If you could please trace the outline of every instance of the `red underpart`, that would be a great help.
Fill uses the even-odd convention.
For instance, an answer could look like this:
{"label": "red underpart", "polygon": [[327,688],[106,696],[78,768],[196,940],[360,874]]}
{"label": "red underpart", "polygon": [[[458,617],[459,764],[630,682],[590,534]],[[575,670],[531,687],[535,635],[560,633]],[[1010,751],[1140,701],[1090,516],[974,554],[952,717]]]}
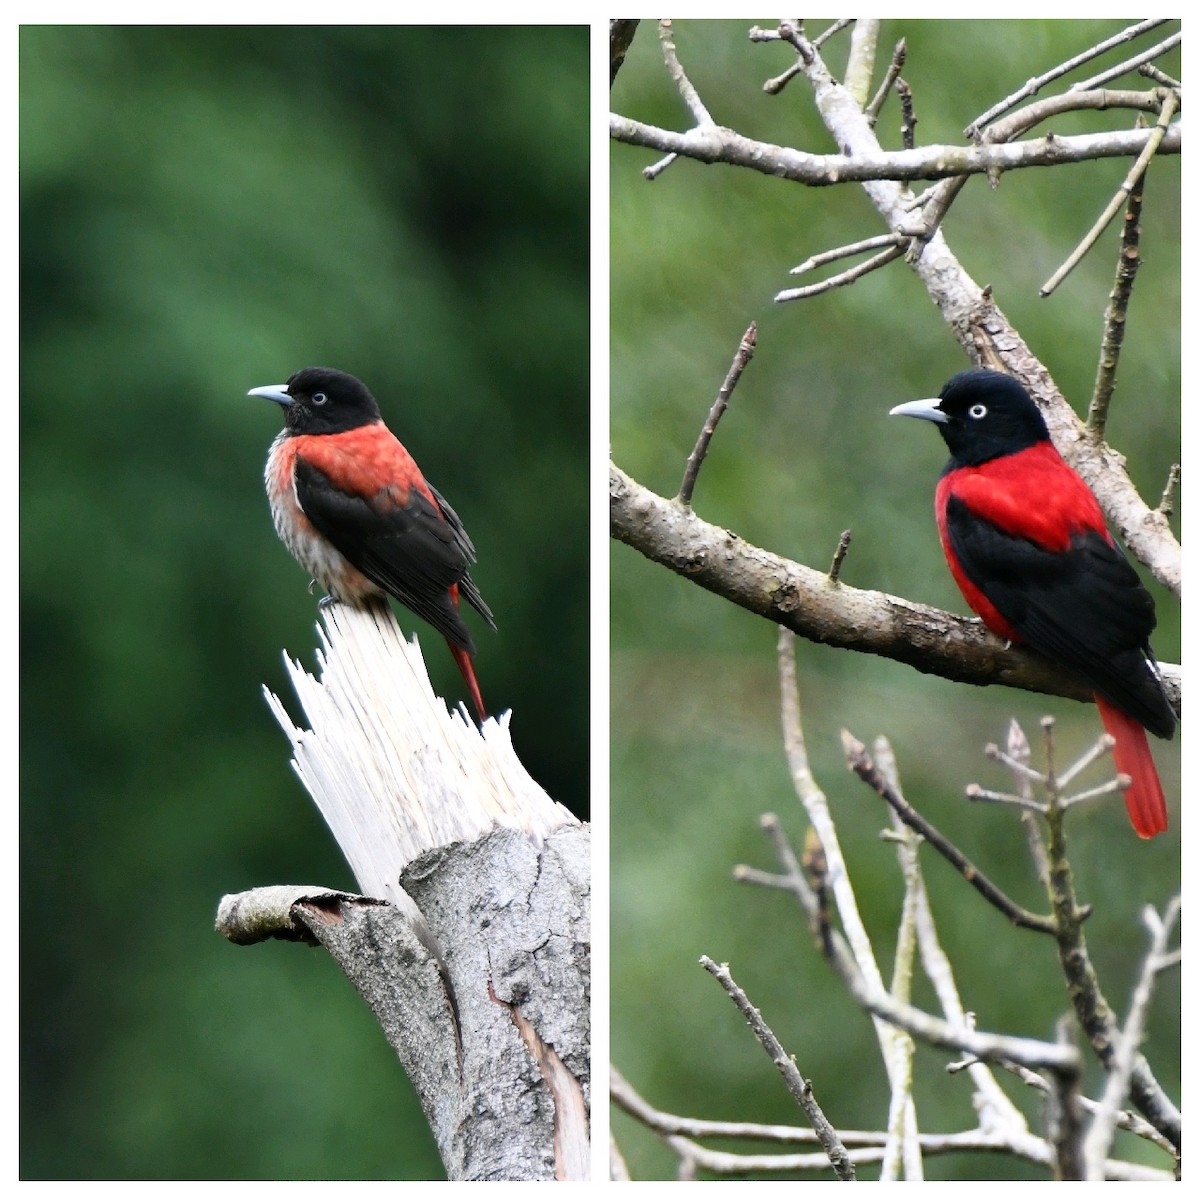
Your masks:
{"label": "red underpart", "polygon": [[437,509],[436,501],[414,459],[381,421],[341,433],[317,435],[297,435],[289,438],[294,454],[300,454],[307,462],[327,476],[339,489],[351,495],[359,495],[379,505],[385,494],[398,506],[407,505],[410,489],[414,487]]}
{"label": "red underpart", "polygon": [[945,544],[944,517],[946,503],[951,493],[967,505],[971,512],[1011,535],[1024,538],[1045,549],[1060,552],[1068,550],[1072,536],[1085,531],[1097,532],[1111,542],[1100,506],[1082,478],[1073,471],[1050,442],[1044,442],[974,467],[960,467],[939,480],[935,501],[939,526]]}

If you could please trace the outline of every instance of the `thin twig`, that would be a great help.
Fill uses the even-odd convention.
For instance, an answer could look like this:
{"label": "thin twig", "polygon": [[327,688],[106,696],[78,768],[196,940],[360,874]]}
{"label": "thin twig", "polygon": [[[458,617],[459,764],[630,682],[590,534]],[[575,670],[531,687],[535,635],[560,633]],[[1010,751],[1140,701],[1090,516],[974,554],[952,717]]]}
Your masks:
{"label": "thin twig", "polygon": [[696,481],[717,425],[726,408],[732,392],[755,351],[757,342],[756,324],[752,322],[743,335],[729,369],[687,463],[677,500],[682,505],[690,507]]}
{"label": "thin twig", "polygon": [[[1174,1147],[1162,1134],[1138,1114],[1127,1108],[1118,1113],[1117,1121],[1118,1127],[1153,1144],[1169,1154],[1175,1154]],[[1043,1075],[1014,1063],[1003,1063],[998,1065],[1035,1090],[1045,1095],[1050,1092],[1050,1085]],[[1080,1104],[1085,1113],[1096,1113],[1098,1102],[1081,1095]],[[849,1142],[849,1134],[843,1130],[843,1135]]]}
{"label": "thin twig", "polygon": [[794,289],[787,289],[776,294],[773,298],[775,304],[812,297],[852,283],[863,276],[884,266],[902,256],[902,247],[893,245],[865,262],[816,284]]}
{"label": "thin twig", "polygon": [[[785,752],[794,788],[803,805],[826,857],[829,878],[844,931],[858,969],[873,990],[883,993],[884,984],[865,925],[862,920],[827,800],[812,774],[803,733],[795,660],[795,635],[781,627],[777,640],[777,657],[781,694],[781,719]],[[881,1044],[885,1049],[886,1059],[887,1032],[881,1030]]]}
{"label": "thin twig", "polygon": [[976,138],[983,127],[1028,97],[1036,94],[1042,87],[1120,44],[1132,40],[1148,30],[1165,23],[1167,19],[1153,19],[1142,21],[1101,42],[1079,55],[1026,82],[1022,87],[995,105],[968,125],[963,134],[970,138]]}
{"label": "thin twig", "polygon": [[[1027,133],[1039,125],[1069,113],[1124,109],[1157,117],[1162,110],[1162,89],[1090,89],[1085,91],[1073,92],[1048,97],[1030,104],[991,126],[980,141],[981,146],[1005,144]],[[1135,126],[1135,132],[1145,125]]]}
{"label": "thin twig", "polygon": [[817,50],[815,44],[809,41],[804,30],[804,23],[801,18],[793,24],[789,21],[782,21],[778,28],[779,37],[793,46],[803,64],[807,66],[817,60]]}
{"label": "thin twig", "polygon": [[[984,1032],[942,1019],[909,1005],[900,1004],[879,986],[871,983],[858,968],[847,943],[839,934],[829,938],[827,960],[856,1003],[881,1022],[899,1028],[931,1046],[974,1056],[985,1062],[1017,1061],[1033,1068],[1042,1068],[1071,1077],[1076,1076],[1082,1066],[1075,1048],[1029,1038]],[[793,891],[811,923],[818,902],[797,868],[793,878]],[[794,867],[795,860],[794,855],[789,855]]]}
{"label": "thin twig", "polygon": [[696,125],[706,126],[714,123],[708,111],[687,76],[679,60],[674,40],[673,25],[671,19],[661,19],[659,23],[659,34],[665,65]]}
{"label": "thin twig", "polygon": [[699,960],[705,969],[718,981],[748,1022],[755,1036],[771,1058],[793,1097],[808,1117],[838,1178],[844,1181],[855,1181],[854,1167],[845,1146],[813,1095],[811,1082],[803,1078],[793,1058],[786,1054],[781,1044],[760,1013],[733,978],[726,964],[719,965],[706,955]]}
{"label": "thin twig", "polygon": [[779,27],[765,29],[756,25],[750,27],[747,34],[748,38],[751,42],[756,42],[763,43],[783,40]]}
{"label": "thin twig", "polygon": [[[713,1174],[728,1177],[767,1173],[776,1174],[828,1170],[828,1162],[823,1154],[746,1155],[712,1150],[681,1139],[667,1138],[667,1144],[678,1154],[687,1154],[689,1164]],[[1030,1138],[1024,1146],[1015,1148],[1000,1137],[972,1131],[966,1134],[955,1134],[922,1136],[923,1145],[929,1143],[928,1152],[947,1153],[954,1151],[1015,1154],[1024,1159],[1046,1167],[1052,1163],[1050,1147],[1040,1139]],[[1108,1164],[1108,1180],[1165,1182],[1173,1178],[1169,1174],[1138,1165],[1114,1160]],[[879,1162],[884,1154],[883,1148],[864,1148],[855,1150],[855,1160],[860,1166]]]}
{"label": "thin twig", "polygon": [[[1019,815],[1026,837],[1028,847],[1037,877],[1046,886],[1048,878],[1047,857],[1042,825],[1037,818],[1042,812],[1039,804],[1037,814],[1023,809]],[[1022,728],[1015,719],[1010,719],[1006,745],[1009,759],[1023,769],[1028,767],[1031,757],[1031,748]],[[1014,778],[1020,799],[1031,802],[1033,796],[1032,781],[1019,770],[1014,770]]]}
{"label": "thin twig", "polygon": [[[973,1023],[963,1007],[950,959],[941,944],[920,865],[918,849],[919,843],[912,831],[906,830],[904,842],[898,852],[903,859],[911,859],[911,870],[915,876],[915,921],[922,966],[935,991],[944,1016],[952,1024],[970,1027]],[[976,1089],[975,1109],[979,1112],[981,1125],[993,1131],[1003,1128],[1016,1140],[1024,1140],[1029,1133],[1024,1117],[1000,1087],[988,1066],[973,1058],[967,1068]],[[886,756],[881,752],[880,743],[885,739],[877,739],[876,757],[890,783],[900,792],[899,780],[895,773],[883,766],[890,756],[890,745]],[[894,814],[893,821],[900,824]]]}
{"label": "thin twig", "polygon": [[[909,1036],[896,1048],[899,1084],[893,1084],[889,1104],[888,1124],[889,1142],[881,1167],[879,1181],[896,1181],[903,1177],[909,1182],[922,1181],[925,1174],[915,1127],[910,1126],[907,1116],[916,1109],[913,1094],[913,1057],[916,1045]],[[920,840],[892,814],[893,833],[899,837],[897,852],[905,887],[904,897],[894,959],[891,993],[900,1003],[911,1003],[915,961],[919,945],[918,911],[924,891],[917,850]],[[875,742],[877,768],[895,791],[900,792],[898,768],[890,744],[886,738],[880,737]]]}
{"label": "thin twig", "polygon": [[[804,805],[822,852],[823,875],[819,881],[820,894],[799,880],[795,889],[824,955],[859,1004],[875,1017],[874,1026],[898,1113],[893,1128],[904,1130],[905,1166],[915,1179],[921,1175],[920,1162],[911,1140],[919,1128],[908,1075],[911,1069],[911,1047],[903,1033],[914,1034],[914,1025],[924,1031],[917,1036],[956,1038],[959,1031],[909,1005],[901,1005],[884,991],[882,977],[857,904],[828,805],[811,772],[801,724],[793,634],[781,629],[777,644],[781,694],[781,716],[785,748],[795,788]],[[825,884],[834,897],[846,937],[835,936],[823,914]],[[795,870],[788,859],[781,858],[789,873]]]}
{"label": "thin twig", "polygon": [[[815,929],[817,945],[827,959],[835,954],[833,916],[830,904],[829,862],[825,854],[823,846],[814,828],[810,826],[806,831],[800,867],[816,901],[816,907],[812,924]],[[781,826],[774,831],[775,840],[786,842]]]}
{"label": "thin twig", "polygon": [[1016,926],[1046,933],[1054,933],[1054,924],[1050,918],[1031,913],[1021,908],[984,875],[960,850],[901,796],[894,791],[876,769],[863,744],[843,729],[842,736],[843,748],[849,767],[886,802],[905,824],[918,833],[959,871],[967,881]]}
{"label": "thin twig", "polygon": [[1046,778],[1045,774],[1030,766],[1027,759],[1015,756],[1006,751],[1001,749],[994,743],[989,743],[984,747],[984,752],[987,757],[1006,766],[1018,777],[1038,783],[1044,783]]}
{"label": "thin twig", "polygon": [[623,1156],[615,1139],[610,1136],[609,1171],[610,1180],[621,1182],[630,1181],[630,1175]]}
{"label": "thin twig", "polygon": [[902,38],[895,47],[885,78],[875,96],[865,110],[865,114],[872,127],[877,123],[879,114],[899,75],[905,63],[907,52],[906,40]]}
{"label": "thin twig", "polygon": [[902,240],[902,236],[895,233],[888,233],[868,238],[813,255],[789,270],[792,275],[802,274],[821,266],[861,253],[899,244]]}
{"label": "thin twig", "polygon": [[1181,91],[1182,85],[1180,80],[1176,79],[1152,64],[1147,63],[1138,66],[1138,73],[1148,78],[1162,86],[1169,87],[1177,91]]}
{"label": "thin twig", "polygon": [[666,155],[661,159],[642,170],[643,177],[648,181],[653,181],[678,158],[678,153],[672,152]]}
{"label": "thin twig", "polygon": [[1174,48],[1181,43],[1182,33],[1177,33],[1140,54],[1124,61],[1098,75],[1072,85],[1069,91],[1083,91],[1101,86],[1110,80],[1117,78],[1134,70],[1141,65],[1149,62]]}
{"label": "thin twig", "polygon": [[780,93],[790,80],[802,73],[802,66],[798,61],[793,63],[780,75],[766,80],[762,86],[762,90],[769,95],[776,95]]}
{"label": "thin twig", "polygon": [[[818,1145],[816,1132],[804,1127],[700,1119],[662,1111],[649,1104],[613,1066],[610,1071],[610,1097],[621,1110],[666,1141],[678,1153],[684,1140],[695,1164],[716,1174],[739,1175],[757,1171],[788,1172],[829,1169],[825,1154],[736,1155],[709,1153],[691,1138],[730,1138],[778,1144]],[[1004,1132],[989,1127],[950,1133],[919,1134],[918,1141],[923,1154],[936,1156],[954,1153],[1008,1153],[1043,1166],[1051,1164],[1051,1149],[1043,1139],[1021,1134],[1017,1128]],[[838,1132],[844,1144],[852,1148],[857,1165],[880,1162],[885,1151],[887,1132],[880,1130],[842,1130]],[[1112,1159],[1107,1165],[1108,1179],[1163,1181],[1170,1177],[1164,1172]],[[1001,1064],[1043,1093],[1050,1087],[1042,1075],[1013,1063]],[[1152,1140],[1158,1135],[1130,1114],[1123,1114],[1133,1124],[1121,1126]]]}
{"label": "thin twig", "polygon": [[836,21],[824,31],[813,38],[811,44],[814,48],[818,48],[838,33],[854,23],[854,19],[844,18]]}
{"label": "thin twig", "polygon": [[904,231],[909,240],[905,262],[913,263],[920,256],[925,245],[938,230],[951,204],[969,181],[966,175],[939,181],[914,198],[913,210],[920,209],[920,223]]}
{"label": "thin twig", "polygon": [[851,542],[851,530],[847,529],[840,536],[833,558],[828,575],[830,583],[837,583]]}
{"label": "thin twig", "polygon": [[[659,36],[666,69],[675,84],[697,127],[704,127],[713,125],[711,117],[683,69],[674,42],[673,28],[671,19],[661,19],[659,23]],[[676,161],[679,154],[670,152],[655,163],[643,169],[642,174],[647,181],[652,181]]]}
{"label": "thin twig", "polygon": [[1123,182],[1092,228],[1062,266],[1041,288],[1039,294],[1044,297],[1052,293],[1083,257],[1100,236],[1124,203],[1142,176],[1162,141],[1172,117],[1178,106],[1178,94],[1168,90],[1164,99],[1161,113],[1151,136]]}
{"label": "thin twig", "polygon": [[1072,807],[1079,803],[1117,792],[1128,790],[1132,783],[1132,779],[1128,775],[1118,774],[1115,778],[1091,788],[1060,800],[1061,806],[1065,809]]}
{"label": "thin twig", "polygon": [[969,800],[1001,804],[1020,809],[1024,812],[1030,812],[1043,815],[1046,807],[1041,803],[1025,795],[995,791],[973,783],[968,785],[964,791]]}
{"label": "thin twig", "polygon": [[1080,773],[1105,754],[1110,752],[1115,743],[1115,739],[1110,734],[1104,733],[1081,756],[1058,776],[1059,787],[1065,787]]}
{"label": "thin twig", "polygon": [[792,881],[788,876],[764,870],[744,864],[735,864],[732,874],[735,882],[782,890],[792,890]]}
{"label": "thin twig", "polygon": [[1129,1010],[1107,1079],[1105,1089],[1091,1126],[1084,1140],[1083,1148],[1087,1179],[1103,1179],[1104,1166],[1118,1122],[1120,1108],[1126,1096],[1145,1024],[1145,1018],[1162,958],[1180,911],[1180,899],[1177,895],[1167,905],[1161,917],[1153,908],[1146,908],[1144,920],[1151,933],[1151,943],[1132,997]]}
{"label": "thin twig", "polygon": [[[1124,108],[1158,112],[1161,103],[1150,93],[1134,91],[1109,92],[1092,91],[1053,96],[1029,105],[1001,121],[997,122],[976,138],[976,143],[980,148],[1011,142],[1042,122],[1069,112],[1096,109]],[[905,231],[916,241],[910,246],[906,261],[912,262],[940,226],[950,206],[968,181],[966,174],[939,181],[915,199],[914,208],[918,202],[922,210],[920,224]],[[993,187],[998,185],[1000,171],[998,167],[990,167],[986,174]]]}
{"label": "thin twig", "polygon": [[[816,1131],[804,1126],[704,1119],[666,1112],[648,1103],[614,1066],[610,1068],[610,1098],[623,1111],[655,1134],[693,1139],[724,1138],[778,1145],[819,1145]],[[1049,1163],[1049,1148],[1041,1138],[1027,1139],[1015,1133],[1024,1123],[1015,1107],[1017,1126],[1009,1136],[992,1127],[950,1133],[920,1133],[918,1140],[923,1154],[934,1155],[956,1152],[1008,1152],[1042,1164]],[[838,1133],[844,1145],[854,1149],[855,1163],[878,1162],[888,1139],[885,1130],[839,1129]],[[1120,1115],[1119,1127],[1148,1140],[1170,1153],[1171,1147],[1156,1131],[1136,1115],[1126,1111]],[[1044,1095],[1050,1086],[1042,1074],[1012,1062],[998,1064]],[[1114,1161],[1109,1164],[1109,1178],[1125,1177],[1120,1169],[1127,1165]],[[1082,1103],[1088,1111],[1095,1111],[1096,1103],[1083,1098]],[[1160,1179],[1166,1177],[1158,1170],[1143,1177]],[[813,1165],[818,1156],[806,1156],[807,1165]],[[974,1059],[974,1065],[985,1072],[988,1067]],[[828,1160],[821,1155],[818,1165],[827,1168]],[[999,1092],[1003,1103],[1010,1104],[1003,1092]],[[804,1169],[794,1165],[783,1169]]]}
{"label": "thin twig", "polygon": [[[1086,1176],[1082,1151],[1082,1133],[1083,1117],[1079,1079],[1059,1075],[1050,1078],[1049,1101],[1047,1120],[1050,1141],[1054,1149],[1054,1167],[1056,1178],[1065,1181],[1080,1181]],[[1070,1019],[1062,1016],[1056,1024],[1058,1045],[1075,1048]]]}
{"label": "thin twig", "polygon": [[902,149],[911,150],[915,148],[915,129],[917,122],[911,89],[907,82],[902,78],[896,78],[896,89],[901,107],[901,133]]}
{"label": "thin twig", "polygon": [[676,1176],[676,1181],[685,1182],[695,1181],[700,1160],[704,1157],[703,1148],[695,1146],[685,1139],[677,1138],[667,1138],[667,1143],[676,1153],[678,1157]]}
{"label": "thin twig", "polygon": [[1180,479],[1181,469],[1180,464],[1176,463],[1171,466],[1157,510],[1165,518],[1169,518],[1174,513],[1174,494]]}
{"label": "thin twig", "polygon": [[1092,397],[1085,422],[1085,433],[1096,441],[1103,439],[1112,395],[1115,387],[1117,367],[1124,339],[1129,302],[1141,259],[1139,251],[1140,225],[1145,178],[1144,174],[1129,194],[1123,223],[1115,277],[1106,308],[1100,354]]}

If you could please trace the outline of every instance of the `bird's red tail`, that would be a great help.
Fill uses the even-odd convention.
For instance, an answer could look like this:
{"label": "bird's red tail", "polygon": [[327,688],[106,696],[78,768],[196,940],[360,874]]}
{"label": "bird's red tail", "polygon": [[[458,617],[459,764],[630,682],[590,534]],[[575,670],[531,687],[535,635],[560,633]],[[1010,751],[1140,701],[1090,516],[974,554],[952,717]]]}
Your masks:
{"label": "bird's red tail", "polygon": [[471,656],[467,651],[446,641],[467,686],[473,703],[481,723],[488,717],[485,710],[480,688],[474,672]]}
{"label": "bird's red tail", "polygon": [[1129,776],[1132,782],[1124,795],[1131,823],[1140,837],[1149,838],[1166,831],[1168,824],[1164,795],[1149,746],[1145,729],[1138,722],[1096,694],[1095,699],[1105,729],[1115,740],[1113,755],[1118,772]]}

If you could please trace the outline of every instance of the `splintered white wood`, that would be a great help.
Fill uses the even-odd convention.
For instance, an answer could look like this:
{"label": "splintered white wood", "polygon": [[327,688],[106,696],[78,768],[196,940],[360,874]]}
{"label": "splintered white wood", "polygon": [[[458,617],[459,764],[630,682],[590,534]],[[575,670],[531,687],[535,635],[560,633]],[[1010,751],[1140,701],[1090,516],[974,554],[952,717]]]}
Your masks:
{"label": "splintered white wood", "polygon": [[285,654],[286,665],[310,729],[295,726],[280,699],[264,687],[269,706],[292,743],[294,767],[341,848],[364,894],[407,906],[397,881],[402,868],[429,849],[475,839],[497,826],[524,831],[536,844],[560,826],[579,823],[569,811],[551,799],[523,768],[512,747],[508,711],[477,728],[460,707],[452,711],[433,691],[415,635],[407,642],[390,609],[363,610],[332,603],[321,610],[319,679]]}

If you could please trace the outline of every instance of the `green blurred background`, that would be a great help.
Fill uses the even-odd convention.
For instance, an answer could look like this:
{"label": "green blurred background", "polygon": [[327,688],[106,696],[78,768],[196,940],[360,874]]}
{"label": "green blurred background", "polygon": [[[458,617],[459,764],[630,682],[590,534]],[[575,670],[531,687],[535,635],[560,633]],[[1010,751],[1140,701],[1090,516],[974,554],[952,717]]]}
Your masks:
{"label": "green blurred background", "polygon": [[[824,570],[844,528],[854,531],[843,580],[965,613],[936,541],[931,495],[946,452],[933,430],[886,417],[897,402],[931,395],[968,362],[914,275],[900,263],[819,298],[775,307],[772,295],[799,282],[786,271],[812,254],[884,231],[859,187],[808,189],[745,170],[678,160],[651,183],[640,175],[657,153],[611,144],[612,348],[611,418],[614,461],[640,482],[669,497],[677,491],[686,459],[747,324],[758,321],[758,347],[716,436],[694,494],[697,514],[771,550]],[[614,1063],[653,1105],[698,1117],[803,1123],[770,1063],[697,957],[726,961],[799,1064],[835,1126],[878,1129],[886,1121],[887,1088],[870,1024],[830,979],[786,895],[733,884],[732,864],[776,865],[757,818],[775,810],[798,846],[806,823],[790,786],[780,739],[774,626],[727,604],[617,543],[612,546],[612,1039]],[[1013,691],[957,686],[881,659],[797,643],[809,754],[830,802],[884,976],[889,979],[901,888],[881,803],[845,770],[838,730],[893,739],[908,797],[1023,904],[1044,911],[1016,817],[994,806],[969,807],[961,792],[968,781],[1005,788],[1007,775],[980,755],[1016,715],[1033,736],[1043,713],[1056,715],[1059,762],[1069,761],[1101,732],[1094,708]],[[1102,319],[1116,264],[1117,224],[1051,299],[1037,290],[1069,254],[1126,175],[1127,160],[1005,174],[997,191],[974,178],[952,208],[944,231],[966,270],[995,297],[1080,413],[1093,387]],[[1141,492],[1153,505],[1179,452],[1180,339],[1179,158],[1154,163],[1145,190],[1141,271],[1136,285],[1109,431]],[[894,43],[906,37],[919,144],[960,143],[966,123],[1037,74],[1122,28],[1114,21],[1001,22],[884,21],[877,85]],[[1140,843],[1115,799],[1077,810],[1068,827],[1081,899],[1097,904],[1086,933],[1109,998],[1123,1015],[1146,939],[1138,914],[1146,902],[1161,906],[1179,886],[1179,738],[1154,745],[1174,822],[1167,836]],[[922,856],[943,938],[981,1028],[1045,1037],[1068,1005],[1049,939],[1013,929],[930,852]],[[675,22],[680,59],[716,122],[758,139],[821,153],[834,151],[802,78],[771,98],[761,88],[795,59],[790,48],[748,42],[748,22]],[[611,94],[613,111],[652,124],[685,129],[691,122],[662,64],[655,23],[643,22]],[[945,1074],[946,1055],[918,1051],[918,1116],[926,1132],[972,1126],[968,1076]],[[1158,1077],[1179,1101],[1178,975],[1161,978],[1145,1050]],[[670,1177],[673,1156],[620,1113],[613,1126],[635,1178]],[[928,1159],[929,1178],[1043,1177],[1043,1171],[1004,1158]],[[1157,584],[1159,657],[1180,661],[1179,607]],[[1131,112],[1056,119],[1055,133],[1132,127]],[[898,148],[900,113],[893,96],[878,125],[883,144]],[[1004,1085],[1041,1129],[1038,1102],[1006,1078]],[[844,71],[847,33],[824,51],[834,75]],[[1163,1155],[1121,1140],[1117,1149],[1164,1167]],[[1179,76],[1177,52],[1159,64]],[[934,1004],[923,980],[915,1000]],[[808,19],[810,35],[832,22]]]}
{"label": "green blurred background", "polygon": [[[289,766],[288,745],[259,695],[264,682],[298,710],[281,663],[284,649],[314,667],[316,600],[272,530],[260,474],[281,414],[244,393],[316,362],[352,371],[374,390],[388,422],[461,515],[480,552],[476,577],[500,624],[497,635],[476,624],[479,678],[492,711],[513,710],[513,739],[524,764],[553,796],[585,815],[588,797],[588,33],[587,28],[202,28],[24,27],[20,35],[22,259],[21,402],[21,1171],[24,1178],[436,1178],[442,1168],[410,1088],[371,1016],[325,954],[286,944],[236,949],[212,931],[219,896],[257,885],[294,881],[353,887],[350,874]],[[403,627],[419,633],[437,691],[457,702],[462,684],[441,639],[405,612]]]}

